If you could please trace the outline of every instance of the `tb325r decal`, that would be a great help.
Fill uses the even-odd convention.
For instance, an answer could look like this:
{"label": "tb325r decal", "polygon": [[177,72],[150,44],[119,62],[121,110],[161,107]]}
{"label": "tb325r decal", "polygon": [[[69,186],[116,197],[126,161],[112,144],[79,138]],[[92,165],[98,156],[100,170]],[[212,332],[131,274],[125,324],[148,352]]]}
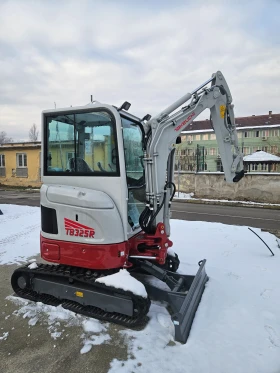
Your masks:
{"label": "tb325r decal", "polygon": [[71,219],[64,218],[64,223],[66,234],[67,235],[80,237],[89,238],[94,238],[95,232],[93,228],[83,225],[75,221],[69,220]]}

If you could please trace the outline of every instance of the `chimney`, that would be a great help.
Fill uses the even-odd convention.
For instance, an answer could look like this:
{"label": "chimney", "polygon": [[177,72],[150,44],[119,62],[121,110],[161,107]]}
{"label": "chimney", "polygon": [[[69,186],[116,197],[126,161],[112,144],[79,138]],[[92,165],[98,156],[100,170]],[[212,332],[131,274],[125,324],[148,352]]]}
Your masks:
{"label": "chimney", "polygon": [[272,114],[272,111],[269,111],[269,116],[273,115]]}

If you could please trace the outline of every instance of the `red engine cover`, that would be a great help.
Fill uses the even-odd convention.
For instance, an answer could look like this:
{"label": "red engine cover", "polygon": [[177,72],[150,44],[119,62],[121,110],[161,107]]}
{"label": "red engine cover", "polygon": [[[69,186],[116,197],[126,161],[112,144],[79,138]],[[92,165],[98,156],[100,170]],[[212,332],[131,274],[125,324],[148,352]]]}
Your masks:
{"label": "red engine cover", "polygon": [[146,257],[160,264],[164,264],[166,259],[168,247],[172,247],[172,243],[166,234],[164,224],[159,223],[154,234],[148,234],[141,232],[130,238],[128,241],[114,244],[96,245],[76,243],[76,242],[63,241],[48,239],[41,235],[41,256],[44,260],[55,263],[86,268],[100,270],[118,268],[128,267],[133,265],[129,261],[129,255],[136,256]]}
{"label": "red engine cover", "polygon": [[53,240],[41,236],[41,257],[45,260],[50,262],[93,269],[102,269],[123,268],[128,258],[128,247],[127,242],[103,245],[96,245],[84,244],[73,242]]}

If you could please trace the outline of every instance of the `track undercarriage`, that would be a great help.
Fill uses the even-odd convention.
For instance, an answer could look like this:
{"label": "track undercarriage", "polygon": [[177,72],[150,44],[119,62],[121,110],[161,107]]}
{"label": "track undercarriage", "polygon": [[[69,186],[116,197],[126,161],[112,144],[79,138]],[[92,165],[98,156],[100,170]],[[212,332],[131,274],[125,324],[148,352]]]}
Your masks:
{"label": "track undercarriage", "polygon": [[[129,272],[136,278],[140,275],[146,274],[154,277],[168,285],[167,291],[152,284],[143,282],[148,294],[146,298],[133,293],[105,285],[96,281],[98,278],[115,273],[119,270],[96,271],[83,268],[61,265],[38,264],[38,268],[30,269],[27,265],[18,269],[13,273],[11,281],[13,289],[18,296],[26,299],[55,306],[60,304],[65,308],[79,314],[122,325],[129,328],[140,327],[145,325],[148,319],[147,315],[151,302],[149,298],[167,302],[172,310],[172,318],[175,328],[175,340],[185,343],[187,339],[195,313],[201,298],[207,278],[205,271],[205,260],[201,262],[196,276],[188,276],[175,273],[145,260],[135,260],[134,266]],[[178,257],[167,257],[166,268],[177,270],[179,263]]]}

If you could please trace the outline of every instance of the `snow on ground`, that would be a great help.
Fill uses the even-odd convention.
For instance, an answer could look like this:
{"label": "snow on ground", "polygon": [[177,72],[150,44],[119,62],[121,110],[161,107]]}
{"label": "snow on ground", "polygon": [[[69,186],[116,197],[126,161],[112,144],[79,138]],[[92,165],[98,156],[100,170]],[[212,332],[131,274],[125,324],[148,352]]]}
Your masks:
{"label": "snow on ground", "polygon": [[[174,328],[166,308],[161,303],[152,303],[149,314],[150,319],[144,330],[140,331],[125,330],[120,333],[126,337],[129,350],[128,360],[120,361],[116,359],[111,362],[110,373],[138,372],[143,373],[158,372],[225,373],[275,373],[280,371],[280,258],[279,245],[274,235],[254,229],[276,254],[273,258],[265,246],[247,227],[223,225],[218,223],[192,222],[172,220],[171,224],[173,245],[172,249],[178,253],[181,261],[180,271],[189,274],[196,273],[199,260],[207,258],[206,268],[209,279],[196,315],[187,344],[182,345],[174,341]],[[110,343],[110,336],[108,332],[108,325],[73,313],[62,308],[24,301],[14,297],[8,299],[18,303],[18,309],[14,312],[20,317],[28,318],[29,325],[33,326],[42,319],[46,320],[46,330],[57,343],[67,335],[67,328],[73,325],[81,327],[81,353],[89,352],[96,344]],[[5,255],[10,261],[18,262],[18,256],[11,253],[21,242],[22,236],[13,241],[14,246]],[[14,226],[14,235],[25,230],[29,220],[19,218],[22,223]],[[34,239],[32,235],[24,237],[26,244],[24,250],[31,246]],[[22,211],[23,218],[30,208],[16,207],[18,214]],[[5,215],[0,218],[0,241],[4,233],[2,229],[2,219]],[[0,343],[5,343],[5,339],[9,338],[9,334],[2,334]],[[10,212],[6,206],[6,217],[12,216],[13,205]],[[22,257],[29,257],[28,252],[21,252]],[[39,226],[36,234],[39,241]],[[31,255],[37,252],[35,248]]]}
{"label": "snow on ground", "polygon": [[0,215],[0,264],[24,263],[29,257],[39,253],[40,225],[40,209],[37,207],[10,205],[1,204],[0,207],[4,215]]}
{"label": "snow on ground", "polygon": [[177,343],[173,346],[168,345],[173,339],[173,327],[166,309],[156,304],[152,305],[149,315],[151,319],[146,328],[141,332],[125,331],[131,352],[136,359],[122,362],[116,360],[112,362],[110,373],[127,372],[133,371],[138,372],[204,372],[251,373],[260,372],[266,373],[279,371],[280,365],[280,276],[279,271],[280,259],[279,250],[275,236],[254,229],[267,243],[275,253],[275,257],[271,256],[264,244],[245,227],[231,226],[216,223],[192,222],[173,220],[171,225],[174,244],[173,248],[179,255],[181,262],[180,271],[194,275],[197,269],[197,261],[207,258],[206,269],[210,278],[208,282],[196,315],[189,338],[185,346]]}
{"label": "snow on ground", "polygon": [[179,192],[179,191],[175,193],[174,198],[175,199],[193,199],[194,193],[189,193]]}
{"label": "snow on ground", "polygon": [[190,199],[200,201],[216,202],[229,203],[238,203],[250,205],[269,206],[276,206],[280,207],[280,204],[262,203],[250,201],[246,201],[230,200],[209,199],[201,198],[193,198],[194,194],[193,192],[189,193],[181,192],[176,192],[174,196],[174,200],[179,199]]}

